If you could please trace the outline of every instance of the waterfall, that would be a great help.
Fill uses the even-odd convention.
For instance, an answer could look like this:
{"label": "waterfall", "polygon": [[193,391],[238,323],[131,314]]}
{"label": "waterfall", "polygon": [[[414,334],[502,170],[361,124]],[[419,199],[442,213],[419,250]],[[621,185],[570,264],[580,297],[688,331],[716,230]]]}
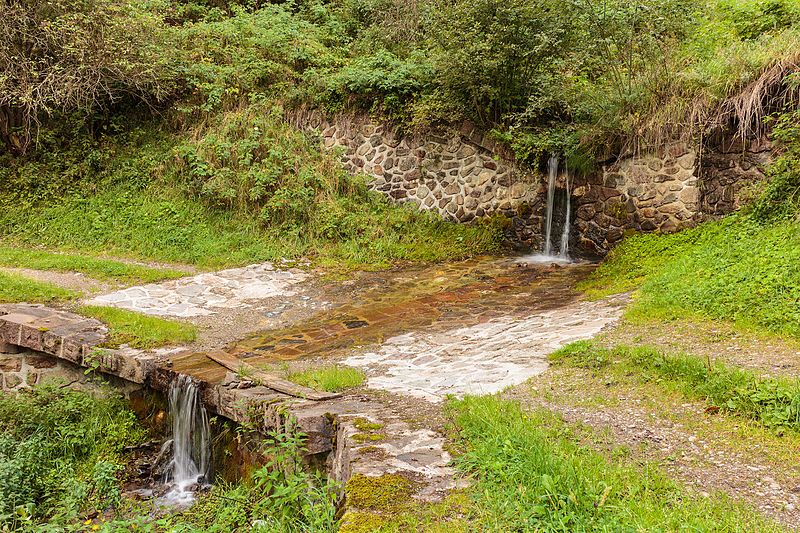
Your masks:
{"label": "waterfall", "polygon": [[163,504],[171,506],[187,506],[192,503],[196,489],[209,483],[211,451],[210,431],[207,413],[201,402],[198,388],[189,376],[181,375],[170,386],[168,397],[169,409],[172,421],[172,440],[164,445],[172,447],[172,458],[167,471],[167,480],[171,485],[170,490],[160,499]]}
{"label": "waterfall", "polygon": [[564,219],[557,251],[557,255],[554,245],[553,225],[556,218],[560,221],[560,217],[556,216],[557,207],[556,194],[556,188],[559,166],[559,155],[553,154],[548,161],[548,183],[544,230],[544,241],[542,253],[524,256],[518,259],[519,262],[528,263],[569,263],[569,249],[571,206],[570,198],[571,194],[571,186],[569,172],[565,168],[564,175],[566,183],[565,197],[563,211]]}
{"label": "waterfall", "polygon": [[543,254],[550,257],[552,249],[551,241],[553,214],[554,209],[555,189],[556,181],[558,170],[558,155],[552,154],[548,162],[548,185],[546,211],[546,224],[545,241]]}
{"label": "waterfall", "polygon": [[558,257],[562,259],[568,259],[568,254],[570,230],[571,204],[570,199],[570,177],[568,172],[565,168],[566,194],[566,200],[565,219],[561,239],[559,253]]}

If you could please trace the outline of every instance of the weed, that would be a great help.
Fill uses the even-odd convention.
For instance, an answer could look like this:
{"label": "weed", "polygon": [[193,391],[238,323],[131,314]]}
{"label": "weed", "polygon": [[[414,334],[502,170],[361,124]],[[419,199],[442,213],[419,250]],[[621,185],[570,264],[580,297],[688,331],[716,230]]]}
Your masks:
{"label": "weed", "polygon": [[297,384],[324,391],[333,392],[340,392],[352,388],[361,386],[366,380],[366,374],[361,370],[353,367],[332,365],[318,368],[313,368],[299,372],[290,373],[287,378]]}

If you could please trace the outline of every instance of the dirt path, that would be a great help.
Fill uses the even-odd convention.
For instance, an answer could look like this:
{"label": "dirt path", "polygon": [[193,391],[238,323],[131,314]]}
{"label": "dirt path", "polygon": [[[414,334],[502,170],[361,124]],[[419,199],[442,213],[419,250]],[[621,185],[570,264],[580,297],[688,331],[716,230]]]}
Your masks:
{"label": "dirt path", "polygon": [[23,268],[0,267],[0,271],[17,274],[38,281],[48,283],[70,290],[89,295],[98,293],[107,292],[115,289],[119,286],[109,282],[101,281],[78,272],[68,272],[49,270],[39,270]]}
{"label": "dirt path", "polygon": [[[800,529],[800,465],[795,458],[800,446],[800,435],[779,436],[755,423],[730,415],[708,412],[704,403],[688,400],[680,393],[661,384],[643,382],[634,375],[624,375],[555,365],[529,382],[506,392],[507,396],[520,401],[529,408],[545,408],[559,413],[570,423],[588,426],[585,444],[606,452],[611,457],[622,453],[637,462],[655,462],[671,476],[704,495],[723,493],[734,500],[747,503],[792,529]],[[713,323],[680,325],[683,335],[672,337],[679,325],[639,325],[624,323],[603,333],[597,340],[607,345],[622,343],[655,345],[674,350],[713,355],[730,363],[743,362],[745,366],[762,369],[786,369],[773,346],[780,345],[787,349],[790,360],[796,355],[783,342],[774,340],[759,347],[754,338],[736,333],[727,326]]]}

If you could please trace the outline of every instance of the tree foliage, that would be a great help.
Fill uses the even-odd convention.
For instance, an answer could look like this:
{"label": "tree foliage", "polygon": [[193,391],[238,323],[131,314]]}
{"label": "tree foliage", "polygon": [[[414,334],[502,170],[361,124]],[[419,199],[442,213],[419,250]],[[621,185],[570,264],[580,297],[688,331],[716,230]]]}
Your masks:
{"label": "tree foliage", "polygon": [[0,138],[8,151],[16,155],[25,154],[39,119],[60,112],[78,111],[87,114],[125,98],[151,103],[162,101],[173,92],[175,71],[174,56],[163,23],[147,2],[131,2],[120,0],[6,0],[0,4],[0,88]]}

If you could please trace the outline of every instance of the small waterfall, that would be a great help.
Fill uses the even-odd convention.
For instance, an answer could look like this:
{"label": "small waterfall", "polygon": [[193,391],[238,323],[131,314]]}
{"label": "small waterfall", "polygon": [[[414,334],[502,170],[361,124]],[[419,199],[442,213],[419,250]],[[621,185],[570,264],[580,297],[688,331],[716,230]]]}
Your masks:
{"label": "small waterfall", "polygon": [[559,222],[561,217],[557,215],[557,201],[556,189],[559,167],[559,155],[553,154],[548,161],[548,183],[544,230],[544,241],[542,253],[529,255],[519,258],[518,262],[529,263],[537,263],[570,262],[568,253],[569,249],[571,206],[570,198],[571,194],[571,186],[569,172],[565,169],[564,174],[566,185],[566,191],[563,211],[559,210],[559,214],[564,214],[564,219],[557,251],[557,255],[554,245],[553,225],[556,218]]}
{"label": "small waterfall", "polygon": [[189,376],[181,375],[170,385],[168,398],[170,415],[172,419],[172,440],[166,443],[165,446],[172,445],[172,458],[167,471],[167,482],[171,484],[169,491],[160,499],[162,504],[179,507],[188,506],[194,499],[194,492],[200,487],[207,485],[209,481],[211,458],[210,430],[207,413],[201,401],[198,388]]}
{"label": "small waterfall", "polygon": [[543,253],[546,256],[550,256],[552,251],[551,237],[552,233],[552,226],[554,206],[556,180],[558,172],[558,155],[552,154],[548,162],[548,185],[546,211],[546,224],[545,241]]}
{"label": "small waterfall", "polygon": [[568,171],[565,170],[566,192],[566,200],[565,219],[561,239],[558,257],[567,260],[569,259],[568,254],[570,230],[571,205],[570,198],[570,177]]}

